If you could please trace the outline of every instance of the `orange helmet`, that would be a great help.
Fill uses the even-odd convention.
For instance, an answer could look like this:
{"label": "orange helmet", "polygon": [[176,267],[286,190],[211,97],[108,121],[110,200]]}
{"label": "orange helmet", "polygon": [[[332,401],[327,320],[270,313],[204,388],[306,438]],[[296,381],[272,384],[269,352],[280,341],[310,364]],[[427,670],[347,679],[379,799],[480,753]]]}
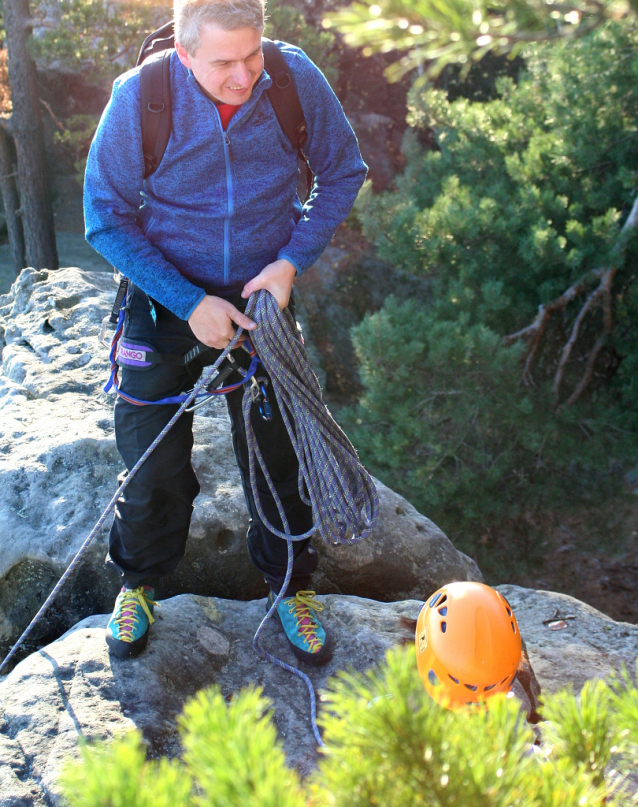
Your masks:
{"label": "orange helmet", "polygon": [[515,679],[521,654],[521,639],[516,619],[508,602],[500,593],[486,585],[474,582],[456,582],[445,586],[436,591],[423,607],[418,617],[415,638],[418,671],[427,692],[438,703],[452,709],[485,702],[489,697],[499,692],[507,692]]}

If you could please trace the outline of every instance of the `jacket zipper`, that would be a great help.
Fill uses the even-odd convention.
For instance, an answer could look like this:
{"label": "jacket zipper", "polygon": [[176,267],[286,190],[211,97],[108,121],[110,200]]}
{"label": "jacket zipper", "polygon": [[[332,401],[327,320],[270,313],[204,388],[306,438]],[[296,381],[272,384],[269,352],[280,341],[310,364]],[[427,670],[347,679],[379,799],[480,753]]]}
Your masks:
{"label": "jacket zipper", "polygon": [[226,173],[228,206],[227,217],[224,222],[224,285],[229,286],[230,262],[230,253],[229,240],[230,220],[234,211],[234,203],[231,164],[233,160],[232,149],[230,139],[226,132],[222,132],[223,136]]}

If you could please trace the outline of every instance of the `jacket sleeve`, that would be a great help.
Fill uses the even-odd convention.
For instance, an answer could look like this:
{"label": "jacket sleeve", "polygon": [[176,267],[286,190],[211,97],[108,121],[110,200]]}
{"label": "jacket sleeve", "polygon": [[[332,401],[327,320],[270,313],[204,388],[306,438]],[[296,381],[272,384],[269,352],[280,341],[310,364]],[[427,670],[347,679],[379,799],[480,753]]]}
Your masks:
{"label": "jacket sleeve", "polygon": [[303,52],[290,46],[284,46],[282,50],[292,72],[307,124],[308,139],[304,150],[315,175],[315,182],[310,196],[303,206],[302,216],[294,229],[289,243],[278,252],[278,259],[285,258],[295,266],[298,274],[302,274],[319,258],[339,226],[349,213],[366,176],[367,168],[361,157],[356,137],[336,96],[322,73]]}
{"label": "jacket sleeve", "polygon": [[141,132],[139,71],[131,71],[115,81],[111,98],[102,116],[89,152],[85,176],[84,203],[86,238],[90,245],[120,272],[153,298],[173,312],[181,319],[186,320],[205,295],[204,291],[188,281],[145,236],[140,225],[144,168]]}

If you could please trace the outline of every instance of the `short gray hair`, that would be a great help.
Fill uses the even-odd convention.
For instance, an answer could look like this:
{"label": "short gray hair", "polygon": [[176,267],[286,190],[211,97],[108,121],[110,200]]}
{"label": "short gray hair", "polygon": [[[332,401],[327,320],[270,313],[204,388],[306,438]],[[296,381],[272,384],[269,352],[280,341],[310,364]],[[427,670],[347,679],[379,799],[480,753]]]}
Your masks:
{"label": "short gray hair", "polygon": [[233,30],[244,27],[251,27],[262,32],[264,28],[265,10],[266,0],[174,0],[174,12],[175,38],[186,50],[190,54],[194,54],[199,46],[201,29],[204,24],[213,24],[225,30]]}

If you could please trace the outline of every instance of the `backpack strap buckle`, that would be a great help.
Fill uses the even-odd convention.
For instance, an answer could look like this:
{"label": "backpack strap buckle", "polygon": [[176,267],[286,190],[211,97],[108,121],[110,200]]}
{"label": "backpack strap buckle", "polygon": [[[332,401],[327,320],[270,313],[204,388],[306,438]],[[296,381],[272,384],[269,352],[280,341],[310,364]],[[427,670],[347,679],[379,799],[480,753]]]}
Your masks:
{"label": "backpack strap buckle", "polygon": [[292,82],[291,77],[287,71],[278,71],[274,76],[274,81],[276,85],[279,89],[285,89],[290,86]]}

